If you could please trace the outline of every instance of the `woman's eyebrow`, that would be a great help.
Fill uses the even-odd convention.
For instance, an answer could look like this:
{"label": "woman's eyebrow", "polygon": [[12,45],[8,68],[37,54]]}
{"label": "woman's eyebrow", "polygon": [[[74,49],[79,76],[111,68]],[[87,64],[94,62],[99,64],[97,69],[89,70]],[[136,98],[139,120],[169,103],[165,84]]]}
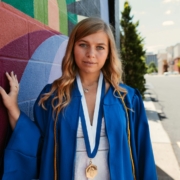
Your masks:
{"label": "woman's eyebrow", "polygon": [[107,44],[103,43],[97,43],[98,45],[102,45],[107,46]]}
{"label": "woman's eyebrow", "polygon": [[[77,42],[81,42],[90,43],[88,41],[82,39]],[[95,44],[100,45],[107,46],[107,44],[106,44],[102,42],[103,43],[99,42],[101,43],[97,43]]]}
{"label": "woman's eyebrow", "polygon": [[81,39],[76,42],[83,42],[87,43],[89,42],[82,39]]}

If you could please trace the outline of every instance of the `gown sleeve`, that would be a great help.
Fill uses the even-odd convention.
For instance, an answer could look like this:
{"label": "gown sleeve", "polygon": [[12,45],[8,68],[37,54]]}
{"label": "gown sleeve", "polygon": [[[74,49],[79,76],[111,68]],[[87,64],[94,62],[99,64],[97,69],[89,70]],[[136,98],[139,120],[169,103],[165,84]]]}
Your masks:
{"label": "gown sleeve", "polygon": [[21,111],[16,125],[11,137],[5,150],[4,161],[4,172],[2,180],[30,180],[38,178],[39,163],[40,155],[40,148],[42,145],[42,131],[43,127],[41,122],[43,121],[43,113],[44,113],[41,107],[37,105],[39,99],[41,95],[47,91],[47,86],[49,85],[46,85],[44,89],[43,89],[35,103],[34,107],[37,107],[36,111],[34,111],[34,115],[35,121],[30,120],[30,118],[25,114]]}
{"label": "gown sleeve", "polygon": [[157,176],[155,163],[153,153],[150,137],[149,127],[147,118],[143,102],[140,94],[138,90],[134,90],[136,91],[134,96],[133,98],[134,122],[134,135],[136,150],[136,154],[137,168],[138,172],[136,172],[137,175],[139,180],[157,180]]}

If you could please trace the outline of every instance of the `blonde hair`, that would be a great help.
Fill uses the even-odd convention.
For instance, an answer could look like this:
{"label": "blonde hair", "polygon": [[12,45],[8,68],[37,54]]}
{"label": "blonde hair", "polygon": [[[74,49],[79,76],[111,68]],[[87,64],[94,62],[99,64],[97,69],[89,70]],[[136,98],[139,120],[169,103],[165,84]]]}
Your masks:
{"label": "blonde hair", "polygon": [[[119,86],[119,84],[122,80],[122,67],[121,62],[119,59],[117,49],[115,43],[114,37],[111,29],[110,26],[105,23],[102,19],[98,18],[86,18],[78,23],[73,30],[69,38],[68,44],[66,50],[65,55],[62,62],[62,76],[58,79],[53,82],[50,92],[44,94],[40,100],[39,103],[45,110],[45,107],[44,102],[54,93],[56,93],[56,95],[52,100],[51,104],[52,102],[53,111],[57,117],[61,110],[69,104],[71,99],[71,92],[78,68],[75,62],[74,57],[74,52],[73,54],[74,46],[75,42],[86,36],[90,35],[97,32],[101,31],[105,32],[108,38],[109,44],[109,54],[107,59],[102,69],[102,72],[106,81],[108,82],[114,87],[115,91],[123,92],[126,93],[126,90],[125,90]],[[56,101],[57,103],[54,102]]]}

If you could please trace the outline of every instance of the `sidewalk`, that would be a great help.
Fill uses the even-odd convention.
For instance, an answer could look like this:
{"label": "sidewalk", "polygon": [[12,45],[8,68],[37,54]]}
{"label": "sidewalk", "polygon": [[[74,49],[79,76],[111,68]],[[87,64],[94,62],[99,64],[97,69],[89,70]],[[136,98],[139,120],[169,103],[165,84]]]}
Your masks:
{"label": "sidewalk", "polygon": [[162,125],[157,113],[155,107],[148,94],[146,94],[145,97],[144,103],[148,119],[150,130],[151,139],[152,143],[155,160],[156,165],[157,169],[158,179],[161,180],[180,180],[180,168],[178,165],[178,163],[174,154],[170,140]]}

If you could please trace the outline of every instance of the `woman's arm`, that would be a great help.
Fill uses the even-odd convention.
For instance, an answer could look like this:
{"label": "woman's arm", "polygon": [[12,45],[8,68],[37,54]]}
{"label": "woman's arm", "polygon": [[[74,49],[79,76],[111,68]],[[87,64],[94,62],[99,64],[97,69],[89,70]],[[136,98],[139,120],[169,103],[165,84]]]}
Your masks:
{"label": "woman's arm", "polygon": [[19,90],[19,84],[17,79],[17,75],[15,75],[13,71],[10,74],[6,72],[6,75],[9,82],[10,88],[10,93],[9,91],[8,95],[2,87],[0,87],[0,93],[2,97],[3,102],[8,111],[8,114],[11,127],[14,130],[15,127],[18,119],[20,115],[20,111],[17,103],[17,99]]}
{"label": "woman's arm", "polygon": [[[10,119],[11,127],[13,128],[13,132],[6,148],[4,152],[4,171],[3,175],[2,180],[11,180],[9,179],[18,180],[25,180],[38,179],[39,175],[41,151],[43,141],[41,131],[44,128],[36,125],[38,124],[34,121],[31,121],[29,117],[26,114],[19,110],[17,103],[17,97],[19,89],[17,78],[12,71],[11,74],[6,74],[10,84],[10,92],[8,95],[1,87],[1,93],[5,106],[8,110],[8,112]],[[35,105],[37,109],[35,114],[36,120],[41,126],[44,116],[44,112],[40,106],[38,106],[38,99]],[[45,93],[43,90],[41,93]],[[41,94],[38,96],[41,97]]]}
{"label": "woman's arm", "polygon": [[135,125],[134,128],[134,133],[135,137],[134,138],[135,140],[138,166],[138,173],[139,179],[144,180],[157,180],[157,176],[155,163],[153,153],[150,136],[149,127],[147,118],[144,106],[143,101],[140,94],[138,90],[135,90],[135,94],[133,100],[133,107],[134,113],[132,113],[134,116],[134,121]]}

